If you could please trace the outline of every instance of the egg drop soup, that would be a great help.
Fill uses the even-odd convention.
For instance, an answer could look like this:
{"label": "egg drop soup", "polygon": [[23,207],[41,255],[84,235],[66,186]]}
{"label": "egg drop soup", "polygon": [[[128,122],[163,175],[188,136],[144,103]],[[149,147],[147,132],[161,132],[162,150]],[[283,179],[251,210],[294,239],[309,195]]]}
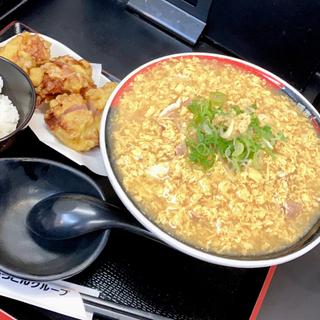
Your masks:
{"label": "egg drop soup", "polygon": [[111,111],[108,129],[112,163],[120,183],[135,204],[146,216],[163,230],[179,240],[205,252],[231,256],[249,256],[264,255],[282,250],[296,242],[308,231],[319,218],[320,190],[320,148],[318,136],[310,121],[292,100],[269,85],[266,80],[237,66],[197,57],[173,58],[160,62],[136,75],[130,84],[121,94]]}

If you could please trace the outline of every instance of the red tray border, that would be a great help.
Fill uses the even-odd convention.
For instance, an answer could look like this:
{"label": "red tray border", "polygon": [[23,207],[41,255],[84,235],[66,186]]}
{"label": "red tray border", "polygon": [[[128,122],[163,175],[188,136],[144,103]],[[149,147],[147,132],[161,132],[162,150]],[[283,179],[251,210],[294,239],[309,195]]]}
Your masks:
{"label": "red tray border", "polygon": [[269,269],[264,282],[261,289],[253,309],[250,317],[249,320],[256,320],[259,313],[264,300],[266,295],[269,288],[274,275],[277,267],[275,266],[273,266],[269,268]]}

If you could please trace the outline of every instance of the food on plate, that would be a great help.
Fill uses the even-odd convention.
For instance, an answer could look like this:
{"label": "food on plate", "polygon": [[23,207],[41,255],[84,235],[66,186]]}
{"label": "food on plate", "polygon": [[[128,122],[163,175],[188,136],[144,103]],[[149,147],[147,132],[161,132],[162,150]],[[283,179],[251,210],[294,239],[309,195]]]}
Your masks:
{"label": "food on plate", "polygon": [[50,101],[50,107],[45,115],[45,121],[52,133],[62,142],[67,146],[78,151],[87,151],[94,147],[98,144],[98,127],[92,113],[88,108],[85,99],[79,94],[63,94],[56,97],[55,99]]}
{"label": "food on plate", "polygon": [[189,123],[185,141],[189,151],[189,159],[206,169],[210,169],[214,164],[218,157],[227,161],[233,169],[239,170],[250,162],[256,167],[261,167],[264,152],[273,155],[275,143],[279,140],[285,141],[285,137],[281,132],[274,134],[271,127],[266,124],[263,125],[255,112],[256,106],[255,104],[242,108],[236,105],[228,104],[227,96],[220,92],[214,92],[210,94],[208,99],[201,97],[196,98],[189,103],[187,107],[192,114],[192,119]]}
{"label": "food on plate", "polygon": [[105,84],[102,88],[90,89],[86,92],[85,97],[78,93],[76,94],[65,94],[59,95],[49,103],[49,108],[45,115],[45,121],[52,133],[62,142],[67,146],[78,151],[87,151],[99,145],[99,131],[101,115],[106,102],[115,86],[115,84],[111,82]]}
{"label": "food on plate", "polygon": [[0,55],[14,62],[24,69],[28,73],[36,91],[36,105],[39,106],[43,104],[50,105],[45,114],[45,121],[52,133],[63,143],[73,149],[79,151],[87,151],[98,145],[99,141],[99,131],[101,115],[107,100],[116,85],[112,82],[105,84],[102,88],[97,88],[92,78],[92,68],[89,62],[83,59],[76,59],[68,55],[54,57],[50,58],[50,48],[51,44],[39,35],[25,32],[10,40],[6,45],[0,48]]}
{"label": "food on plate", "polygon": [[111,157],[120,182],[134,203],[161,228],[186,243],[205,251],[228,256],[252,256],[268,254],[282,250],[296,242],[310,229],[320,216],[320,146],[317,134],[309,120],[289,97],[273,88],[262,78],[239,67],[213,59],[197,57],[185,57],[161,61],[136,75],[128,87],[117,97],[108,128],[112,153]]}
{"label": "food on plate", "polygon": [[70,94],[73,93],[84,94],[86,90],[96,87],[92,79],[92,69],[90,63],[83,59],[78,60],[66,55],[54,58],[38,67],[30,70],[30,77],[35,87],[37,95],[37,106],[43,102],[49,102],[57,96],[57,95],[66,93]]}
{"label": "food on plate", "polygon": [[90,89],[89,90],[85,92],[84,96],[87,100],[87,104],[89,109],[92,110],[93,114],[94,114],[101,117],[101,114],[105,107],[107,101],[109,97],[117,85],[116,83],[112,82],[107,82],[103,87]]}
{"label": "food on plate", "polygon": [[[18,122],[19,120],[19,114],[17,109],[13,104],[12,102],[6,95],[0,94],[0,139],[8,135],[14,131],[17,127]],[[0,76],[0,93],[2,92],[3,82],[3,80]]]}
{"label": "food on plate", "polygon": [[51,44],[36,34],[32,34],[27,32],[24,32],[10,40],[7,44],[0,48],[0,56],[6,58],[20,66],[24,71],[28,73],[31,68],[36,67],[46,62],[50,59],[50,48]]}

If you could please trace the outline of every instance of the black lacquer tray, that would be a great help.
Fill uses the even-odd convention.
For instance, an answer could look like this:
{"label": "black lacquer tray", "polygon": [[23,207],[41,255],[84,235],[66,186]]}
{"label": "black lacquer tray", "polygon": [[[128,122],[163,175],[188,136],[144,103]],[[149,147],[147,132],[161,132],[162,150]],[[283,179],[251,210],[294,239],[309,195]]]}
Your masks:
{"label": "black lacquer tray", "polygon": [[[99,299],[101,303],[96,309],[102,310],[93,317],[102,320],[102,314],[109,314],[109,319],[132,319],[128,307],[133,308],[137,311],[136,319],[155,319],[165,317],[172,319],[192,319],[197,320],[208,319],[248,319],[250,315],[266,276],[269,268],[253,269],[244,269],[230,268],[212,265],[199,261],[162,245],[122,231],[112,231],[109,242],[103,252],[91,266],[80,274],[68,280],[75,283],[97,289],[101,292]],[[106,177],[99,176],[94,174],[84,167],[78,165],[40,142],[28,127],[20,136],[12,148],[2,153],[0,157],[38,157],[58,161],[74,167],[89,175],[102,187],[108,201],[123,207]],[[33,31],[30,27],[18,22],[13,22],[0,32],[0,42],[24,30]],[[68,319],[52,313],[35,309],[33,318],[52,319]],[[0,298],[0,306],[8,306],[9,310],[12,305],[6,298]],[[106,76],[113,80],[117,80],[106,72]],[[32,314],[30,307],[25,306],[26,310]],[[28,319],[25,312],[21,319]]]}

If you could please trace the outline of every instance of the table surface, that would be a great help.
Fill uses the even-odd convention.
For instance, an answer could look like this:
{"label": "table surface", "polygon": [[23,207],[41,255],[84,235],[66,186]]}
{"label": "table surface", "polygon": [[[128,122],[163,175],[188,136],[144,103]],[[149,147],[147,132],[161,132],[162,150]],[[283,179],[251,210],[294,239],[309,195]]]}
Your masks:
{"label": "table surface", "polygon": [[257,320],[282,319],[298,320],[302,319],[315,320],[319,319],[319,306],[320,292],[319,288],[320,281],[319,274],[320,252],[320,246],[318,246],[300,258],[285,264],[277,267],[277,270],[270,286],[259,314]]}
{"label": "table surface", "polygon": [[[177,319],[232,319],[248,319],[268,269],[235,269],[209,265],[181,254],[173,250],[132,235],[115,232],[111,236],[106,249],[97,262],[73,280],[79,283],[98,288],[102,293],[103,298],[122,303]],[[118,78],[122,78],[136,67],[150,60],[167,54],[196,51],[224,53],[204,42],[199,42],[195,47],[190,47],[126,10],[124,0],[93,1],[83,0],[74,1],[70,0],[29,0],[26,4],[0,23],[3,27],[13,20],[19,20],[41,33],[45,34],[63,43],[83,57],[93,62],[102,63],[103,68]],[[14,147],[2,156],[43,157],[63,162],[79,169],[93,177],[103,188],[110,202],[120,205],[120,200],[116,196],[106,178],[94,175],[84,168],[78,166],[38,141],[31,131],[27,128]],[[2,304],[14,312],[20,312],[4,299],[0,300],[0,308]],[[23,317],[30,315],[30,319],[35,316],[28,308]],[[98,279],[101,273],[107,280],[103,283]],[[121,275],[114,276],[121,268]],[[133,296],[140,296],[137,300]]]}

